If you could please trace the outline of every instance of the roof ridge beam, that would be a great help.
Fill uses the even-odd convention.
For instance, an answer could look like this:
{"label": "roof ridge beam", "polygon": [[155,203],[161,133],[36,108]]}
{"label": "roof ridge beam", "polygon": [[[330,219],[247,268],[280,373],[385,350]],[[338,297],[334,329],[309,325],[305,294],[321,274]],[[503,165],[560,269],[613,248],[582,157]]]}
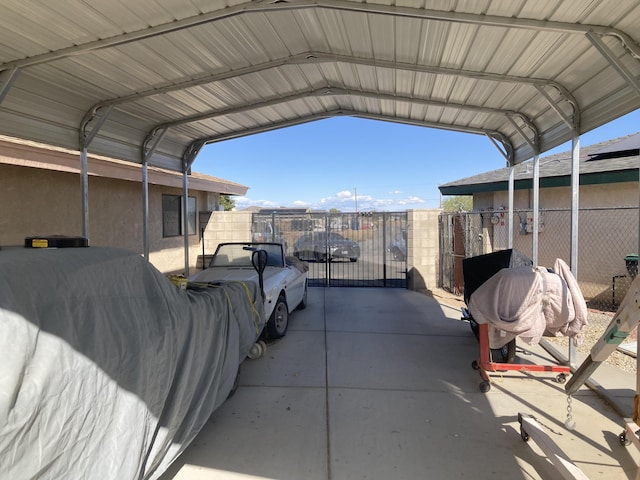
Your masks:
{"label": "roof ridge beam", "polygon": [[200,114],[187,117],[157,125],[154,129],[168,128],[189,123],[205,120],[224,115],[231,115],[259,108],[267,107],[312,96],[314,97],[348,95],[353,95],[376,99],[405,101],[422,105],[473,111],[492,114],[500,114],[519,117],[528,125],[534,123],[525,114],[512,110],[462,104],[416,97],[397,95],[367,90],[356,90],[328,85],[322,87],[302,91],[288,95],[275,97],[268,100],[246,104],[241,106],[223,110],[213,110]]}
{"label": "roof ridge beam", "polygon": [[493,81],[525,84],[542,87],[548,86],[554,88],[572,104],[577,103],[570,92],[561,84],[556,81],[533,77],[523,77],[511,75],[503,75],[442,67],[438,67],[383,60],[376,60],[353,56],[331,54],[315,51],[310,51],[303,53],[272,60],[264,63],[190,79],[183,82],[173,83],[145,91],[141,91],[128,95],[104,100],[94,105],[90,110],[96,111],[101,108],[110,105],[116,105],[134,101],[147,97],[224,80],[286,65],[300,65],[313,63],[338,62],[393,69],[399,69],[421,73],[429,73],[488,80]]}
{"label": "roof ridge beam", "polygon": [[503,75],[491,73],[432,66],[421,65],[367,58],[316,52],[309,52],[303,63],[332,61],[383,68],[400,69],[421,73],[428,73],[454,76],[484,80],[531,85],[535,87],[564,121],[566,114],[558,109],[557,105],[552,101],[550,96],[544,92],[544,87],[553,87],[572,108],[574,116],[579,117],[580,111],[577,101],[567,88],[557,81],[531,77],[523,77],[511,75]]}
{"label": "roof ridge beam", "polygon": [[514,149],[508,137],[501,132],[496,130],[490,130],[472,127],[449,126],[432,122],[391,117],[379,114],[357,112],[352,110],[339,108],[305,117],[288,120],[228,134],[201,138],[191,143],[185,151],[192,151],[194,146],[202,148],[204,145],[266,132],[319,120],[340,116],[345,116],[412,125],[430,128],[434,128],[458,132],[475,134],[487,136],[502,143],[509,156],[512,158]]}
{"label": "roof ridge beam", "polygon": [[[156,138],[159,133],[165,134],[168,129],[172,127],[228,115],[232,115],[248,111],[306,98],[327,96],[352,95],[376,99],[403,101],[429,106],[434,106],[442,108],[449,108],[494,114],[505,115],[513,123],[512,117],[520,118],[525,125],[537,135],[537,129],[532,120],[520,112],[504,109],[494,109],[487,107],[467,105],[428,99],[380,93],[373,91],[353,90],[332,86],[324,86],[319,88],[303,91],[289,95],[272,98],[268,100],[246,104],[240,107],[223,110],[213,110],[205,113],[182,118],[177,120],[160,124],[151,129],[144,140],[143,151],[147,151],[149,145],[153,143],[157,146],[158,141]],[[400,123],[411,122],[411,119],[399,119]],[[480,132],[474,131],[474,133],[486,134],[484,129]],[[439,124],[446,128],[448,124]]]}
{"label": "roof ridge beam", "polygon": [[[553,87],[572,106],[574,113],[578,111],[577,102],[568,90],[556,81],[537,78],[529,78],[510,75],[502,75],[441,67],[428,66],[382,60],[373,60],[361,57],[331,54],[315,51],[311,51],[234,70],[225,71],[156,88],[102,101],[92,106],[88,111],[83,119],[81,129],[84,130],[88,124],[97,114],[99,110],[105,107],[136,101],[140,99],[165,93],[211,83],[286,65],[301,65],[311,63],[338,62],[364,65],[383,68],[400,69],[422,73],[427,73],[447,75],[501,82],[507,82],[530,85],[534,86],[541,94],[544,87]],[[544,95],[549,102],[549,96]],[[556,105],[550,104],[555,109]]]}

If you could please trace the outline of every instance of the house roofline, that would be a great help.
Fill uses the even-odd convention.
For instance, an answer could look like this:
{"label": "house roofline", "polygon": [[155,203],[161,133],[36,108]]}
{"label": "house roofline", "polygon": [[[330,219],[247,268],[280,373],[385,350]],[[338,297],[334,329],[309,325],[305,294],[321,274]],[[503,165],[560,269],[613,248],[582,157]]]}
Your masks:
{"label": "house roofline", "polygon": [[[34,168],[76,174],[80,174],[79,152],[22,140],[0,135],[0,164]],[[142,165],[110,158],[88,154],[88,175],[142,183]],[[248,190],[246,186],[215,177],[193,172],[189,177],[189,188],[193,190],[231,195],[245,195]],[[179,188],[183,187],[183,173],[161,169],[156,167],[148,167],[148,184]]]}
{"label": "house roofline", "polygon": [[[639,182],[639,170],[637,169],[629,169],[604,172],[590,173],[580,174],[579,182],[580,186],[630,182]],[[480,183],[474,184],[445,186],[439,187],[441,194],[446,196],[465,195],[470,195],[476,193],[482,193],[502,191],[508,191],[508,182],[503,180],[496,182]],[[571,185],[571,176],[555,176],[553,177],[541,177],[539,182],[540,188],[567,187]],[[527,190],[533,188],[533,180],[530,178],[514,180],[514,190]]]}

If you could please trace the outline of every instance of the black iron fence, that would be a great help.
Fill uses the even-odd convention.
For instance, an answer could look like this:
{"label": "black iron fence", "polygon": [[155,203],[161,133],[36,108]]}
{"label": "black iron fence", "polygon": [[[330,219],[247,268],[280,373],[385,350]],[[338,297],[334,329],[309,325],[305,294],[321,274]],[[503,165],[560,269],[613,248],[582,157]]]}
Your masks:
{"label": "black iron fence", "polygon": [[362,212],[360,213],[320,213],[288,214],[284,213],[254,214],[252,221],[252,240],[257,241],[273,241],[284,243],[286,255],[295,256],[309,263],[309,285],[314,286],[378,286],[406,288],[407,226],[407,212]]}

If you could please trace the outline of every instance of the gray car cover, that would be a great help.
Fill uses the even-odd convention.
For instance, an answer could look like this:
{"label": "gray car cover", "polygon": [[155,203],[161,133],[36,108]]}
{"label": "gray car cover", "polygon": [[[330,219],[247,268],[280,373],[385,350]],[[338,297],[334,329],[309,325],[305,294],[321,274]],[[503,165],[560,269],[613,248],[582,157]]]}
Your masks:
{"label": "gray car cover", "polygon": [[156,479],[186,447],[230,392],[240,364],[263,328],[261,297],[254,284],[233,283],[207,288],[181,290],[139,255],[125,250],[92,247],[65,249],[0,249],[0,479]]}
{"label": "gray car cover", "polygon": [[570,336],[577,345],[581,342],[580,332],[587,323],[588,310],[583,296],[578,285],[567,264],[561,259],[557,259],[552,272],[543,267],[527,266],[501,269],[474,291],[468,302],[469,311],[477,323],[489,325],[489,339],[490,349],[499,348],[519,336],[529,344],[537,344],[542,336]]}

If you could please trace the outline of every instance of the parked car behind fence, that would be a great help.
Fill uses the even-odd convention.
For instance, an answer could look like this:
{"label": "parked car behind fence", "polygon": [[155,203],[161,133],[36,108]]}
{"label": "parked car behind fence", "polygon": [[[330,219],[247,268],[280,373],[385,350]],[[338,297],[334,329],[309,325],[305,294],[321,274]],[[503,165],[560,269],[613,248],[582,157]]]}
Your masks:
{"label": "parked car behind fence", "polygon": [[328,234],[325,232],[313,232],[302,235],[294,243],[294,248],[293,255],[301,260],[314,260],[320,262],[324,262],[339,258],[347,258],[352,262],[356,262],[360,256],[360,247],[358,243],[352,240],[346,238],[339,234],[332,232]]}

